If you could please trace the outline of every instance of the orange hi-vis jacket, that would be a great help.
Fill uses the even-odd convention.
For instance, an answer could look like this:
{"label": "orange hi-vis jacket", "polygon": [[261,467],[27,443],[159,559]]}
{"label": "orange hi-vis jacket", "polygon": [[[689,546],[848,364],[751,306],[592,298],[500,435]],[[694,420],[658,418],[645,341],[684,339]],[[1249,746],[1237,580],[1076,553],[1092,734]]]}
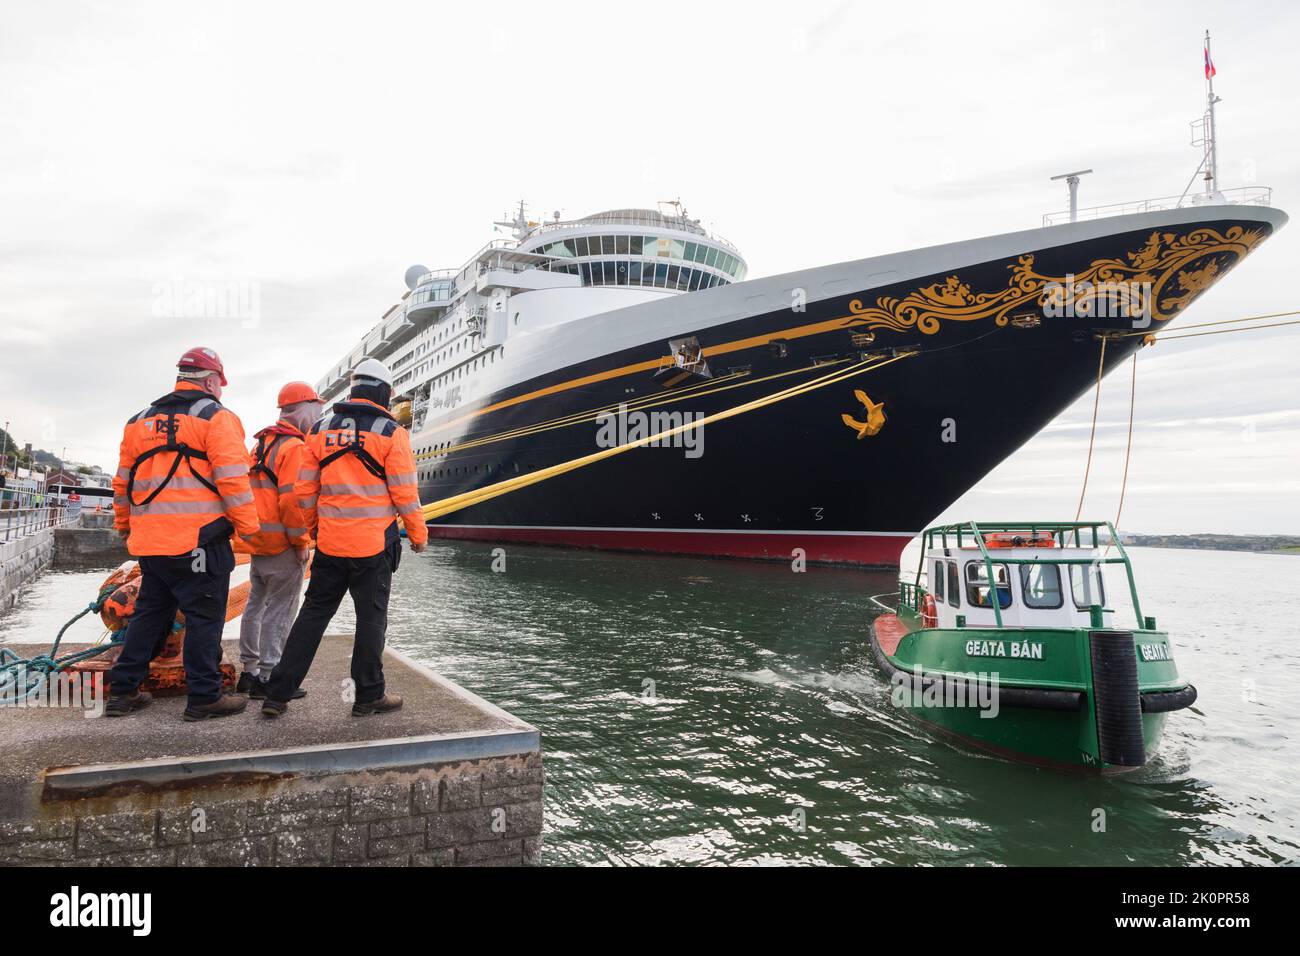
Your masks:
{"label": "orange hi-vis jacket", "polygon": [[371,557],[384,551],[398,536],[395,518],[403,520],[410,542],[423,545],[429,537],[418,495],[416,468],[408,434],[386,409],[368,400],[353,398],[335,404],[329,413],[314,425],[305,441],[295,490],[308,528],[314,532],[320,553],[337,557]]}
{"label": "orange hi-vis jacket", "polygon": [[251,541],[237,540],[234,545],[235,552],[266,556],[281,554],[292,547],[301,550],[312,546],[306,522],[294,491],[294,485],[298,475],[304,443],[302,432],[283,420],[256,433],[257,444],[250,451],[253,462],[250,472],[250,482],[260,524],[260,531]]}
{"label": "orange hi-vis jacket", "polygon": [[129,532],[128,549],[133,556],[177,556],[191,553],[203,542],[230,535],[232,530],[242,536],[255,535],[259,527],[248,475],[250,462],[244,446],[244,430],[237,416],[192,382],[178,381],[174,390],[131,418],[124,428],[117,472],[113,480],[115,529]]}

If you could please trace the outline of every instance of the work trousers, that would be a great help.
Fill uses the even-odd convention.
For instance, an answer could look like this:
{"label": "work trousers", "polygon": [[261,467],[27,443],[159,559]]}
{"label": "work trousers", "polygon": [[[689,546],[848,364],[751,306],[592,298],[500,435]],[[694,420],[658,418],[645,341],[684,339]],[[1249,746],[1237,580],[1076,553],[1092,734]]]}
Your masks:
{"label": "work trousers", "polygon": [[264,680],[268,679],[275,665],[280,659],[287,636],[298,609],[304,573],[304,567],[295,549],[290,548],[276,555],[253,555],[251,561],[249,598],[242,617],[240,633],[240,657],[242,670]]}
{"label": "work trousers", "polygon": [[141,585],[125,634],[122,650],[106,677],[113,694],[130,694],[147,678],[150,662],[160,653],[171,632],[177,609],[185,615],[183,658],[190,707],[211,703],[222,697],[220,665],[222,655],[221,640],[225,622],[230,576],[235,562],[228,538],[203,544],[194,555],[140,557]]}
{"label": "work trousers", "polygon": [[355,610],[356,628],[351,663],[351,672],[356,702],[369,703],[384,696],[385,686],[382,663],[391,580],[400,556],[400,542],[394,542],[382,553],[362,558],[333,557],[317,550],[303,606],[289,633],[281,659],[272,671],[267,688],[268,700],[289,701],[307,675],[326,629],[346,594],[351,594]]}

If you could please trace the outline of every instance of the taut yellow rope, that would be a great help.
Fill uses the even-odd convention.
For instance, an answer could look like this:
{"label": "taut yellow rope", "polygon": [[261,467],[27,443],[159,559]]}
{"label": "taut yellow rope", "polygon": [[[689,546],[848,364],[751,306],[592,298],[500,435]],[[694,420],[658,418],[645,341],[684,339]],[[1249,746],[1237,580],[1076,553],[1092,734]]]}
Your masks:
{"label": "taut yellow rope", "polygon": [[1101,385],[1104,373],[1104,364],[1107,339],[1104,335],[1101,339],[1100,356],[1098,370],[1088,454],[1078,507],[1075,520],[1079,521],[1082,512],[1094,449],[1096,427]]}
{"label": "taut yellow rope", "polygon": [[790,399],[914,356],[917,352],[906,352],[871,365],[870,360],[859,362],[847,368],[707,416],[701,419],[656,433],[627,443],[564,462],[425,505],[422,511],[426,520],[431,520],[492,499],[666,438]]}

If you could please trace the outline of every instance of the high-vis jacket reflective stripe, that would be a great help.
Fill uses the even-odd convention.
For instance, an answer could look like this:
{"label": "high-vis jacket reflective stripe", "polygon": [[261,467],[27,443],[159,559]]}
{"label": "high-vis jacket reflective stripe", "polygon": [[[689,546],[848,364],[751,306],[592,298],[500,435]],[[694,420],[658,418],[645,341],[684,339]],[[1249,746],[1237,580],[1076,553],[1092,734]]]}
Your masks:
{"label": "high-vis jacket reflective stripe", "polygon": [[[351,399],[336,404],[306,435],[295,491],[308,528],[314,532],[320,552],[337,557],[368,557],[382,552],[396,531],[395,520],[401,520],[412,543],[426,543],[428,535],[418,495],[415,464],[408,433],[381,406],[363,399]],[[322,466],[322,462],[356,442],[382,471],[377,476],[359,454],[348,452]]]}
{"label": "high-vis jacket reflective stripe", "polygon": [[[243,426],[235,415],[192,382],[179,381],[176,389],[133,417],[126,423],[120,448],[119,467],[113,481],[115,528],[129,532],[128,549],[133,556],[173,556],[191,553],[201,541],[232,529],[240,535],[254,535],[259,527],[248,475],[250,461],[244,447]],[[195,452],[190,457],[175,451],[149,452],[168,443],[168,422],[175,420],[174,442]],[[131,468],[139,462],[132,483]]]}
{"label": "high-vis jacket reflective stripe", "polygon": [[[282,553],[290,548],[310,548],[310,536],[293,488],[299,471],[304,443],[302,433],[283,420],[255,434],[258,443],[249,450],[254,463],[250,471],[250,483],[261,529],[251,541],[235,541],[235,551],[266,556]],[[259,446],[263,447],[265,470],[255,467]]]}

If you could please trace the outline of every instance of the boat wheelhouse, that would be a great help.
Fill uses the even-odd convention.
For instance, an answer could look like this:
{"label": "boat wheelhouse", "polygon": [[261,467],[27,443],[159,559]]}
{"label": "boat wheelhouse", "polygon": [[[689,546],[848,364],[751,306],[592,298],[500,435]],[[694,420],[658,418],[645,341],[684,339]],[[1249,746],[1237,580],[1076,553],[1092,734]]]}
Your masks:
{"label": "boat wheelhouse", "polygon": [[[1168,636],[1142,610],[1129,556],[1109,522],[969,522],[929,528],[922,536],[922,555],[913,580],[900,582],[897,605],[875,619],[871,627],[872,650],[896,689],[896,701],[920,718],[978,748],[1029,762],[1114,772],[1143,766],[1157,747],[1169,712],[1192,705],[1196,689],[1179,677]],[[1104,568],[1123,567],[1134,620],[1124,628],[1108,606]]]}

